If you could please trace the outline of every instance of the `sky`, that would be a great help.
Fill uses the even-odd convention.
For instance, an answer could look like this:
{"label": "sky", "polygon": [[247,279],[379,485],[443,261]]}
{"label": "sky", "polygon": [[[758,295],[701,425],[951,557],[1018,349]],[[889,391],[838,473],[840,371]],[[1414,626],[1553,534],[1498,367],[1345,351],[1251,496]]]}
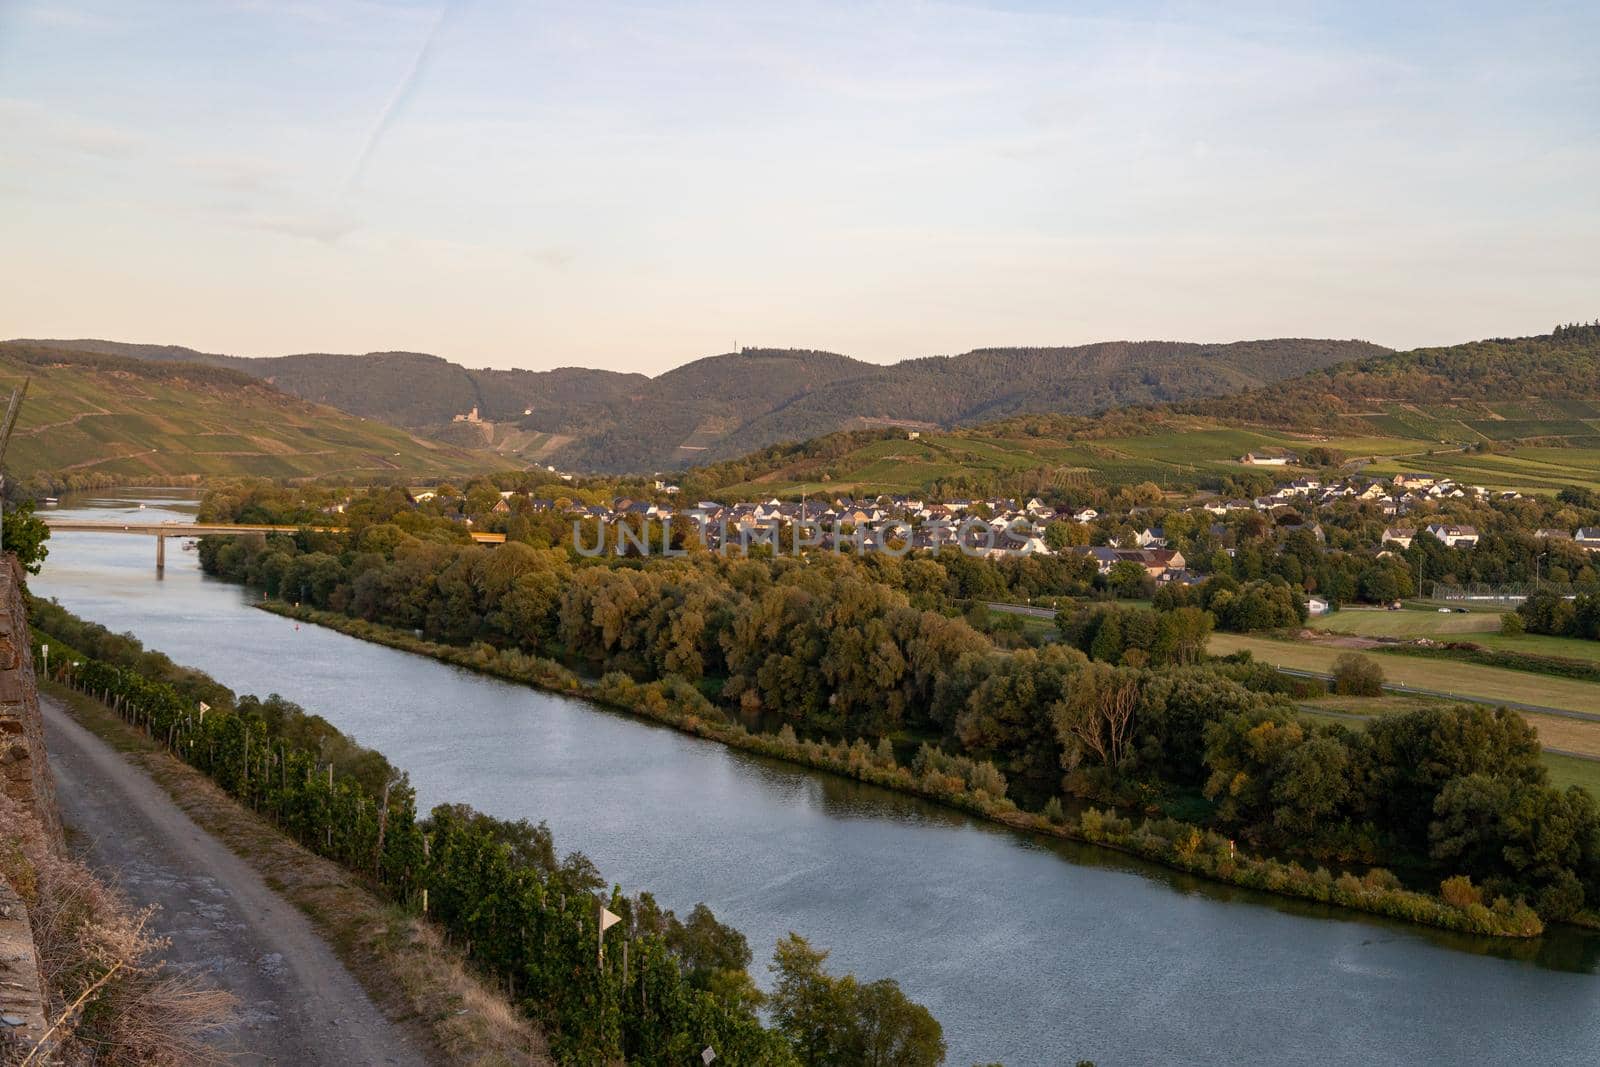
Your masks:
{"label": "sky", "polygon": [[1281,336],[1360,338],[1400,348],[1542,332],[1561,322],[1600,317],[1600,4],[1114,3],[694,0],[655,3],[338,0],[0,0],[0,337],[106,337],[242,354],[424,350],[476,367],[593,366],[652,373],[739,345],[828,349],[879,362],[993,346],[1076,344],[1115,339],[1229,340]]}

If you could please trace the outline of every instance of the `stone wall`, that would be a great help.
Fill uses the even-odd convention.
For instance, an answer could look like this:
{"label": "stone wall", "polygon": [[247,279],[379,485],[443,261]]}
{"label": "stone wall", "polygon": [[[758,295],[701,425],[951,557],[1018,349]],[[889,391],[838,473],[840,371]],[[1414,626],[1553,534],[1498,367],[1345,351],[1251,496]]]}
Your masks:
{"label": "stone wall", "polygon": [[49,836],[52,849],[58,852],[62,849],[62,833],[52,777],[48,765],[22,587],[23,572],[10,554],[0,557],[0,789],[36,817]]}
{"label": "stone wall", "polygon": [[[42,826],[44,848],[59,855],[65,850],[52,775],[48,765],[22,587],[23,573],[12,555],[0,555],[0,792],[0,851],[15,857],[24,826],[34,835]],[[46,1033],[45,1002],[26,904],[0,872],[0,1062],[12,1062],[12,1054],[25,1055]],[[43,1062],[54,1062],[48,1048]]]}
{"label": "stone wall", "polygon": [[34,942],[25,904],[4,878],[0,878],[0,1062],[11,1063],[31,1049],[46,1035],[48,1025]]}

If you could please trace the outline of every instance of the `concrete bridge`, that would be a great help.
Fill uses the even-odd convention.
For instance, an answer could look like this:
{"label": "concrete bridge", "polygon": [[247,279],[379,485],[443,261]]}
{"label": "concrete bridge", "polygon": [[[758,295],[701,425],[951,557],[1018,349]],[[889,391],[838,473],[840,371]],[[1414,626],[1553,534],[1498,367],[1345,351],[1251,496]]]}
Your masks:
{"label": "concrete bridge", "polygon": [[[299,526],[289,525],[163,522],[132,522],[65,519],[42,515],[42,519],[52,531],[134,534],[156,537],[156,568],[158,573],[164,572],[165,540],[169,537],[195,538],[210,535],[293,533],[303,529],[315,532],[342,532],[348,528],[339,526]],[[507,539],[504,533],[473,531],[470,536],[479,544],[501,544]]]}

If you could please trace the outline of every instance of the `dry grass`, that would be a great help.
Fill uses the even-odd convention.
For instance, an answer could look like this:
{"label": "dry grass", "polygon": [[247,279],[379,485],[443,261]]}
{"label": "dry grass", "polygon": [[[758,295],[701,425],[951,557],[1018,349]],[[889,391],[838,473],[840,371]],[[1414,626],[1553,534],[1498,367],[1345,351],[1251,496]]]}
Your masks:
{"label": "dry grass", "polygon": [[541,1067],[552,1064],[541,1029],[471,971],[461,953],[446,944],[437,928],[384,901],[338,865],[314,855],[231,798],[199,772],[165,753],[94,700],[52,684],[49,691],[68,706],[76,720],[145,770],[189,817],[256,869],[275,891],[306,914],[387,1017],[411,1031],[436,1062],[464,1067]]}
{"label": "dry grass", "polygon": [[[1600,683],[1454,661],[1398,655],[1376,654],[1372,657],[1380,662],[1388,684],[1396,684],[1450,696],[1592,713],[1600,709]],[[1261,663],[1328,675],[1341,649],[1320,644],[1251,634],[1213,633],[1208,649],[1217,656],[1248,649]]]}
{"label": "dry grass", "polygon": [[151,911],[134,911],[118,892],[99,880],[84,864],[51,851],[34,817],[0,793],[0,819],[17,848],[8,854],[7,875],[27,903],[50,1027],[36,1047],[9,1047],[3,1053],[7,1063],[88,1065],[107,1064],[163,1067],[224,1062],[206,1040],[230,1021],[235,1002],[232,995],[212,987],[192,973],[169,966],[161,959],[167,943],[146,930]]}
{"label": "dry grass", "polygon": [[1600,723],[1555,716],[1527,713],[1523,717],[1536,728],[1542,746],[1586,756],[1600,758]]}
{"label": "dry grass", "polygon": [[[1429,706],[1446,705],[1450,702],[1444,699],[1388,694],[1381,697],[1364,698],[1333,696],[1300,701],[1298,705],[1302,712],[1331,721],[1345,721],[1348,726],[1350,716],[1373,718],[1408,712]],[[1541,746],[1600,759],[1600,722],[1524,711],[1521,716],[1536,729]]]}

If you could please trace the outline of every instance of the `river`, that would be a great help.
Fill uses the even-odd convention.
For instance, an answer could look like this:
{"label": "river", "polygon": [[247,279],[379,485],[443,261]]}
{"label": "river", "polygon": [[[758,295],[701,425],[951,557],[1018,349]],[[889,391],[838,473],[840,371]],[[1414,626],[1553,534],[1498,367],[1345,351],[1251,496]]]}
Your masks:
{"label": "river", "polygon": [[[748,935],[759,982],[775,941],[791,929],[832,950],[831,968],[869,979],[892,977],[942,1020],[955,1067],[1000,1060],[1009,1065],[1236,1064],[1595,1063],[1600,1043],[1600,936],[1560,927],[1532,946],[1463,938],[1206,883],[1104,851],[1020,835],[908,797],[734,751],[571,698],[545,694],[252,609],[249,591],[202,576],[196,555],[169,541],[165,577],[155,576],[153,538],[119,534],[57,534],[33,590],[246,692],[277,692],[314,711],[408,770],[423,808],[443,800],[465,802],[497,816],[548,821],[561,848],[583,850],[628,893],[644,888],[681,914],[701,900]],[[193,518],[193,499],[175,491],[139,490],[71,498],[52,513],[86,518]]]}

